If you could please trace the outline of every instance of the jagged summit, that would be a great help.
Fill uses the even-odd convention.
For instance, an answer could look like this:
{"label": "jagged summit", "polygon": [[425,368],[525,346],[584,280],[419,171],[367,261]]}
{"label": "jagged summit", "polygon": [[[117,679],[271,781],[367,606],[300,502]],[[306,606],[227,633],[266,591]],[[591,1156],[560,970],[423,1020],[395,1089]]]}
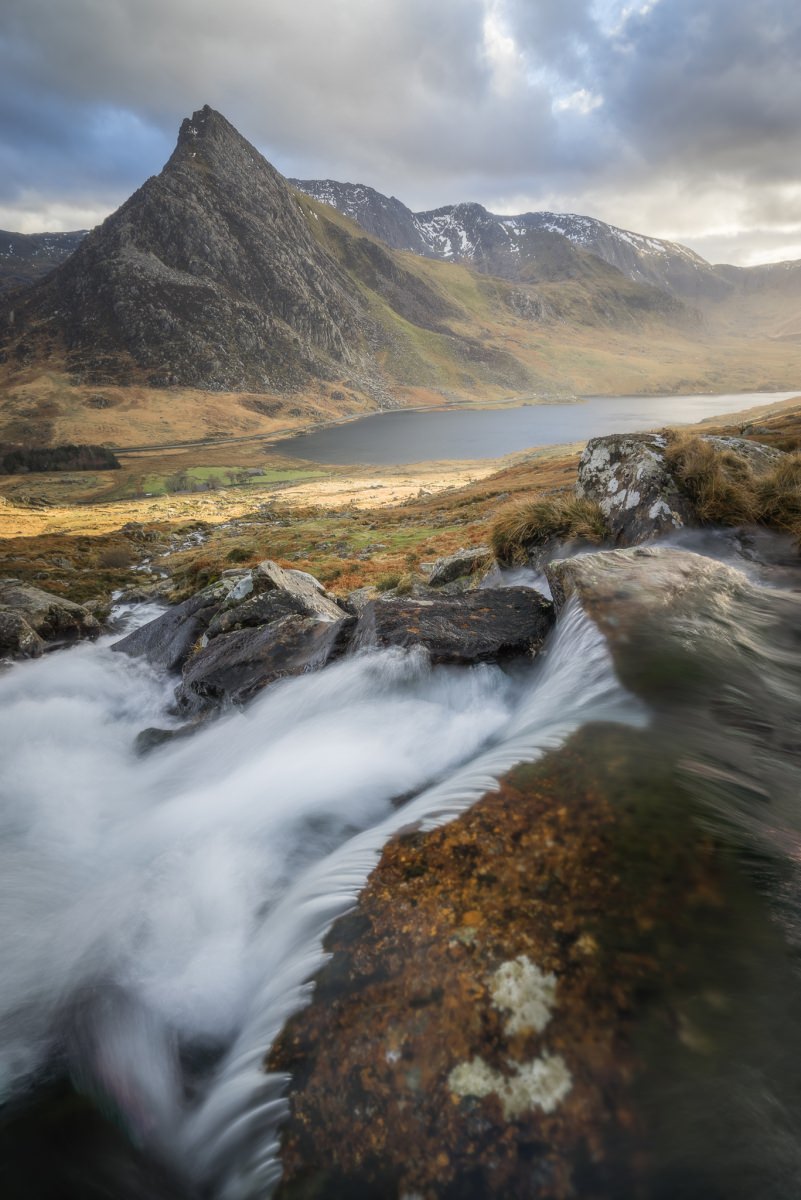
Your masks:
{"label": "jagged summit", "polygon": [[335,373],[335,364],[353,361],[358,352],[363,314],[360,299],[344,274],[311,234],[302,210],[285,180],[221,114],[206,106],[182,122],[175,150],[160,174],[151,178],[82,242],[72,257],[29,293],[24,304],[16,306],[13,327],[6,333],[15,340],[16,357],[41,352],[43,340],[52,348],[61,339],[73,374],[92,380],[140,378],[154,386],[173,383],[223,389],[275,390],[299,385],[304,377]]}

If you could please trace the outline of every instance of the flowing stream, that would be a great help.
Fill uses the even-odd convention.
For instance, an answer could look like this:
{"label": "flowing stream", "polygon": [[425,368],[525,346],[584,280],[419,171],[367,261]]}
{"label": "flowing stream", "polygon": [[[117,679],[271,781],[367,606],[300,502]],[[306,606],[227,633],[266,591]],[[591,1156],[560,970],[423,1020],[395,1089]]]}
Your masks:
{"label": "flowing stream", "polygon": [[[321,938],[333,919],[348,909],[388,837],[402,825],[445,821],[475,800],[508,768],[559,743],[581,723],[596,718],[641,722],[642,710],[617,683],[603,639],[578,609],[568,614],[542,661],[512,674],[491,666],[432,669],[421,654],[388,651],[342,662],[320,674],[281,682],[248,707],[142,759],[133,752],[134,735],[146,725],[163,721],[174,685],[141,662],[109,651],[110,638],[13,667],[0,676],[0,741],[4,796],[0,842],[0,1082],[5,1098],[17,1096],[63,1059],[81,1087],[119,1110],[132,1137],[172,1163],[177,1175],[225,1196],[258,1196],[276,1175],[270,1134],[281,1111],[280,1085],[264,1076],[261,1065],[267,1046],[304,997],[304,983],[321,962]],[[420,793],[400,808],[392,800]]]}
{"label": "flowing stream", "polygon": [[[77,1091],[116,1116],[131,1143],[166,1169],[163,1195],[246,1200],[267,1195],[278,1177],[276,1133],[284,1110],[285,1081],[265,1075],[262,1064],[271,1041],[308,995],[308,981],[323,961],[322,939],[334,918],[347,911],[392,833],[416,821],[429,828],[465,810],[515,763],[534,760],[588,722],[602,720],[646,727],[653,714],[618,682],[605,640],[579,608],[571,604],[562,615],[544,655],[515,669],[431,667],[421,653],[385,651],[345,660],[316,675],[280,682],[251,704],[141,758],[134,750],[135,735],[146,725],[164,724],[174,683],[143,663],[109,651],[115,636],[11,667],[0,674],[0,752],[3,798],[0,816],[0,1092],[13,1111],[53,1077],[68,1076]],[[771,699],[791,716],[798,704],[799,664],[756,617],[743,635],[763,679],[775,673]],[[772,746],[773,765],[781,760],[783,817],[801,843],[801,817],[795,810],[798,763]],[[724,765],[734,763],[718,722],[689,707],[686,721],[698,732],[703,721]],[[151,618],[154,609],[118,611],[119,627]],[[753,844],[768,844],[762,827],[747,833]],[[114,1200],[142,1194],[119,1185]],[[762,704],[762,723],[774,720]]]}

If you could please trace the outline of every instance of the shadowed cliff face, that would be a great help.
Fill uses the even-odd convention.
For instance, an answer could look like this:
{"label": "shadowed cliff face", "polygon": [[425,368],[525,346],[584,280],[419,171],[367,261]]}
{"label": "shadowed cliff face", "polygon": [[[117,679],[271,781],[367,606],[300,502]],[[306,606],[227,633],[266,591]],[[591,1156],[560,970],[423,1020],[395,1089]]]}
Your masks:
{"label": "shadowed cliff face", "polygon": [[72,372],[87,379],[129,381],[133,375],[156,386],[173,383],[210,388],[269,390],[301,385],[308,376],[328,376],[354,366],[365,323],[359,299],[343,273],[313,238],[298,203],[282,178],[221,115],[206,107],[182,123],[175,151],[165,167],[88,237],[69,261],[29,294],[12,319],[10,352],[22,361],[63,344]]}

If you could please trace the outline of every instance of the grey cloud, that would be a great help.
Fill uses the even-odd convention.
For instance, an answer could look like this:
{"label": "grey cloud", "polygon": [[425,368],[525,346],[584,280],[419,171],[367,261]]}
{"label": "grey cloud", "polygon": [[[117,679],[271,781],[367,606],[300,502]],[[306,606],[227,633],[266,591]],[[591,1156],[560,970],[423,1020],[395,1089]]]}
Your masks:
{"label": "grey cloud", "polygon": [[[180,118],[206,101],[222,111],[287,174],[347,177],[395,194],[414,207],[513,195],[525,208],[542,204],[593,212],[596,198],[617,223],[660,234],[642,221],[670,217],[659,192],[667,193],[684,214],[678,225],[702,235],[715,206],[706,194],[738,191],[744,197],[739,217],[768,232],[789,203],[780,186],[798,179],[801,148],[801,17],[794,0],[763,0],[759,7],[722,0],[661,0],[630,13],[621,25],[597,14],[622,14],[624,0],[315,0],[44,0],[5,0],[0,50],[0,207],[5,213],[40,195],[43,208],[85,195],[88,208],[117,203],[167,158]],[[497,38],[494,49],[485,40],[488,26]],[[603,102],[582,108],[581,97]]]}

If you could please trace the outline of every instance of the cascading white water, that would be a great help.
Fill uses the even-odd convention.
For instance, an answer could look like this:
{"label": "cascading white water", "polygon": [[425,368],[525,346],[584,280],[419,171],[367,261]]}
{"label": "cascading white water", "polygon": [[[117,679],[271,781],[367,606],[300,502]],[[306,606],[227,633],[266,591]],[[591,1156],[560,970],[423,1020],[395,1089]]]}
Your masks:
{"label": "cascading white water", "polygon": [[[11,668],[0,677],[0,731],[4,800],[0,821],[0,1090],[12,1095],[55,1053],[64,1053],[79,1086],[112,1097],[138,1139],[223,1198],[262,1195],[276,1177],[274,1135],[282,1110],[281,1081],[265,1077],[261,1064],[271,1041],[307,993],[306,982],[322,961],[321,941],[331,922],[349,907],[389,836],[414,821],[430,827],[464,810],[516,762],[534,759],[590,719],[642,722],[644,714],[617,683],[603,640],[577,608],[566,611],[548,650],[536,663],[508,674],[495,667],[431,668],[422,654],[388,651],[343,661],[319,674],[280,682],[241,713],[233,713],[143,758],[134,753],[134,735],[147,724],[162,723],[173,685],[140,661],[109,652],[109,639]],[[177,1046],[229,1048],[220,1064],[188,1101]],[[416,798],[398,809],[392,799],[422,790]]]}

